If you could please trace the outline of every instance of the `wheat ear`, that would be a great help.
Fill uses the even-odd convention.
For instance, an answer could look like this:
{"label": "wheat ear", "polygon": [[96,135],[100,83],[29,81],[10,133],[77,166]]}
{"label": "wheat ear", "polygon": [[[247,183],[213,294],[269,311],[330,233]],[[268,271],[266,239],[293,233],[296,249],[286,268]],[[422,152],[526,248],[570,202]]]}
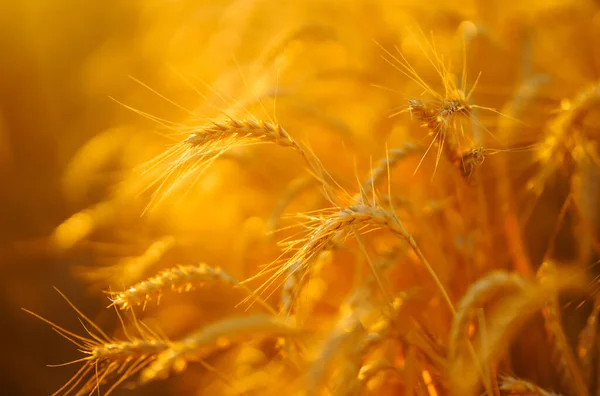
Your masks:
{"label": "wheat ear", "polygon": [[[504,232],[514,267],[527,279],[534,277],[534,270],[524,246],[523,232],[516,214],[514,197],[512,195],[511,178],[509,174],[509,161],[503,155],[497,163],[496,170],[498,174],[497,193],[501,204],[500,208],[503,220]],[[500,136],[514,136],[516,123],[513,119],[520,119],[526,114],[527,108],[539,94],[541,87],[549,82],[549,75],[537,75],[527,80],[521,85],[513,97],[502,109],[502,113],[507,114],[511,117],[500,118],[498,128]]]}
{"label": "wheat ear", "polygon": [[147,173],[159,167],[159,176],[145,188],[157,187],[147,208],[157,204],[168,195],[192,177],[192,182],[198,179],[202,174],[215,160],[234,147],[239,147],[264,142],[271,142],[284,147],[290,147],[300,154],[306,163],[312,175],[324,184],[322,167],[318,160],[302,148],[289,134],[283,127],[278,124],[261,121],[229,118],[221,122],[214,122],[206,126],[198,128],[191,128],[192,132],[187,138],[173,146],[163,153],[142,165],[143,173]]}
{"label": "wheat ear", "polygon": [[[474,109],[481,109],[498,113],[493,109],[470,104],[470,99],[478,81],[479,76],[469,91],[466,86],[466,69],[463,69],[461,86],[457,86],[454,77],[437,52],[435,44],[427,42],[426,48],[422,48],[425,55],[434,67],[440,78],[444,88],[444,94],[437,92],[421,77],[408,61],[402,52],[398,51],[398,57],[380,46],[385,53],[384,59],[407,77],[418,85],[433,97],[433,101],[425,102],[418,99],[409,100],[408,112],[417,117],[429,131],[433,135],[433,139],[416,169],[419,168],[423,160],[436,142],[438,146],[436,160],[436,170],[443,152],[453,164],[459,156],[460,146],[457,137],[459,132],[448,133],[451,126],[455,128],[456,116],[471,117]],[[395,114],[406,112],[402,111]]]}
{"label": "wheat ear", "polygon": [[331,245],[334,240],[346,235],[357,227],[368,226],[387,229],[406,242],[429,272],[439,289],[453,315],[455,314],[454,306],[446,290],[430,264],[418,246],[412,235],[405,228],[401,221],[392,212],[374,205],[357,205],[341,210],[323,218],[316,219],[318,225],[308,238],[300,241],[304,243],[286,264],[276,272],[274,276],[263,287],[270,284],[276,278],[283,275],[287,278],[297,276],[298,272],[310,266],[318,254]]}
{"label": "wheat ear", "polygon": [[117,292],[106,292],[110,295],[111,303],[121,309],[125,309],[135,306],[141,306],[145,307],[148,302],[154,299],[160,302],[160,297],[165,291],[170,290],[176,292],[184,292],[189,291],[199,284],[212,283],[219,281],[234,285],[240,284],[237,280],[226,273],[219,268],[215,268],[203,263],[198,265],[178,266],[162,271],[155,276],[149,278],[130,287],[126,290]]}
{"label": "wheat ear", "polygon": [[54,331],[75,345],[86,357],[77,360],[55,366],[63,366],[83,362],[76,374],[52,395],[68,395],[74,392],[76,396],[91,395],[110,379],[115,380],[103,394],[108,395],[114,391],[120,384],[137,373],[151,362],[161,352],[168,348],[169,342],[164,339],[134,318],[134,324],[139,336],[138,338],[130,336],[120,315],[118,315],[127,339],[123,341],[110,337],[70,302],[65,295],[56,289],[78,315],[83,327],[89,336],[85,337],[70,331],[26,309],[23,310],[50,325]]}
{"label": "wheat ear", "polygon": [[475,317],[477,309],[482,307],[495,297],[503,295],[507,293],[514,293],[520,291],[526,286],[526,282],[518,275],[509,273],[502,271],[494,271],[487,274],[472,284],[458,304],[457,311],[451,326],[449,341],[449,350],[448,355],[450,361],[454,361],[467,345],[469,341],[469,329]]}
{"label": "wheat ear", "polygon": [[281,217],[288,205],[308,189],[316,184],[313,177],[303,176],[292,181],[284,194],[277,203],[275,208],[271,213],[268,224],[268,231],[272,233],[278,229]]}
{"label": "wheat ear", "polygon": [[[582,372],[579,366],[575,355],[564,332],[562,325],[559,302],[557,296],[553,295],[546,303],[542,311],[547,331],[553,348],[552,352],[552,356],[559,373],[563,387],[569,390],[569,394],[579,395],[583,396],[588,394],[588,389]],[[549,272],[554,270],[553,265],[548,261],[543,263],[538,272],[538,277],[542,283]]]}
{"label": "wheat ear", "polygon": [[260,336],[275,337],[284,336],[301,335],[302,331],[278,316],[254,315],[252,316],[228,318],[207,326],[202,329],[179,340],[170,343],[169,348],[160,353],[154,361],[142,371],[141,376],[142,383],[167,377],[171,371],[180,372],[186,368],[188,361],[200,358],[208,352],[250,339],[255,339]]}

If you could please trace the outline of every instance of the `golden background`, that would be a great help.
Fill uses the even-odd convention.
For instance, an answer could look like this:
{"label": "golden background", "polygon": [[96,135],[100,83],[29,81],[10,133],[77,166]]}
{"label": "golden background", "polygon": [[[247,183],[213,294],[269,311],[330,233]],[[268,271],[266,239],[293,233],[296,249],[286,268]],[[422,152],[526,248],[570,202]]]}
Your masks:
{"label": "golden background", "polygon": [[[82,357],[73,345],[20,309],[26,308],[77,333],[84,332],[72,311],[54,290],[54,285],[104,330],[118,332],[119,325],[102,290],[121,289],[173,265],[203,262],[222,267],[239,279],[249,278],[279,255],[278,234],[269,236],[273,212],[291,184],[306,177],[305,164],[292,151],[269,144],[240,148],[215,163],[198,182],[168,196],[156,209],[141,215],[149,200],[149,191],[139,192],[138,167],[182,137],[149,116],[187,125],[201,124],[223,115],[279,122],[295,140],[311,149],[334,178],[353,195],[373,164],[407,140],[429,145],[427,131],[407,112],[389,117],[424,90],[383,58],[400,48],[423,79],[439,90],[440,79],[422,51],[423,42],[433,40],[437,52],[460,75],[464,48],[469,87],[482,72],[471,101],[510,114],[521,122],[483,110],[476,112],[480,119],[479,144],[498,150],[477,170],[475,187],[466,186],[449,164],[440,163],[434,178],[435,148],[413,177],[420,156],[405,161],[392,171],[391,192],[419,209],[406,223],[456,302],[471,283],[493,268],[528,272],[518,265],[506,235],[499,185],[507,185],[531,271],[535,271],[551,244],[554,258],[568,267],[586,268],[593,279],[597,271],[593,240],[581,231],[580,216],[595,234],[599,226],[597,165],[582,177],[560,160],[544,159],[544,149],[518,150],[544,141],[545,126],[579,94],[598,81],[600,54],[600,4],[593,1],[523,1],[267,0],[32,1],[0,2],[0,264],[2,269],[0,386],[5,395],[45,395],[59,388],[75,370],[45,366]],[[245,296],[239,291],[208,285],[188,293],[165,297],[159,306],[151,301],[141,317],[174,339],[202,325],[242,310],[234,306]],[[316,274],[314,312],[305,314],[326,329],[364,267],[359,255],[342,252]],[[543,325],[532,324],[514,348],[513,367],[517,373],[542,386],[560,390],[543,342]],[[191,365],[187,372],[136,390],[117,390],[117,394],[163,395],[235,394],[201,367]],[[414,285],[436,290],[425,269],[394,270],[387,280],[398,290]],[[284,213],[304,212],[330,206],[315,189],[308,189],[288,205]],[[574,345],[592,307],[589,302],[580,309],[566,309],[563,323]],[[569,210],[555,242],[550,241],[567,193],[585,196],[578,215]],[[137,273],[128,264],[158,241],[168,245],[163,255]],[[545,166],[558,169],[539,197],[527,191],[527,182]],[[449,315],[444,309],[432,307],[430,331],[443,340],[447,336]],[[598,138],[598,114],[592,113],[587,128],[593,149]],[[402,395],[403,386],[387,376],[380,391]],[[236,376],[236,365],[214,361],[220,370]],[[391,237],[383,235],[372,246],[382,252]],[[430,215],[421,204],[427,201],[442,205]],[[569,190],[573,177],[585,178],[578,190]],[[508,176],[497,172],[501,162],[506,161]],[[530,86],[533,94],[518,96],[519,89]],[[78,212],[83,214],[70,223],[62,223]],[[382,182],[380,192],[387,193],[387,182]],[[276,293],[268,302],[278,305]]]}

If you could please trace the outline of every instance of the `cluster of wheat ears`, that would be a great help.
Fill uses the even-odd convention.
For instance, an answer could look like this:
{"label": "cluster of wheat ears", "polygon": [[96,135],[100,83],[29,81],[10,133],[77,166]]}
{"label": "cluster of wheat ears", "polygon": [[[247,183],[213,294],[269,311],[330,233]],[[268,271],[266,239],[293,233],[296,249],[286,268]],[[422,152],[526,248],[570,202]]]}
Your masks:
{"label": "cluster of wheat ears", "polygon": [[[471,20],[447,21],[441,34],[425,32],[431,21],[396,29],[397,35],[366,29],[360,46],[344,48],[344,31],[331,32],[314,24],[291,29],[280,37],[248,69],[236,62],[238,82],[251,92],[250,99],[232,95],[223,88],[180,77],[221,114],[204,118],[151,88],[148,92],[192,117],[179,123],[115,100],[151,121],[159,134],[130,133],[138,154],[129,158],[121,178],[102,201],[73,215],[56,228],[51,241],[64,253],[87,244],[100,250],[102,229],[152,235],[141,254],[102,265],[79,265],[74,271],[99,290],[117,321],[115,330],[89,318],[59,291],[81,321],[80,330],[61,326],[41,312],[31,312],[77,348],[82,357],[63,365],[78,365],[75,372],[55,394],[109,394],[113,391],[144,392],[150,382],[161,380],[174,384],[174,394],[262,395],[283,393],[305,395],[600,395],[599,301],[594,263],[598,255],[600,159],[598,155],[600,84],[592,79],[563,77],[557,56],[544,63],[523,37],[485,15],[473,14]],[[599,25],[597,5],[561,5],[573,20]],[[84,151],[70,167],[76,171],[95,159]],[[350,60],[353,49],[374,55],[367,59]],[[555,11],[537,10],[551,23]],[[101,145],[118,138],[113,130]],[[550,45],[533,34],[535,45]],[[353,106],[331,116],[349,102]],[[312,61],[303,58],[313,48]]]}

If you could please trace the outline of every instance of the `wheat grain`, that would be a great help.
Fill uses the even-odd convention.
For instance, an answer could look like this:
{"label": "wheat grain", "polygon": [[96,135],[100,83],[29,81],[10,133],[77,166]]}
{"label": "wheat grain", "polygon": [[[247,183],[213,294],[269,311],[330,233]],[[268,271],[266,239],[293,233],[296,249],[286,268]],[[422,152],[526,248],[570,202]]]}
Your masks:
{"label": "wheat grain", "polygon": [[463,177],[467,182],[471,181],[473,175],[475,171],[478,166],[482,165],[485,159],[485,151],[483,147],[479,147],[477,148],[468,150],[462,153],[459,161],[456,162],[455,165],[460,170]]}

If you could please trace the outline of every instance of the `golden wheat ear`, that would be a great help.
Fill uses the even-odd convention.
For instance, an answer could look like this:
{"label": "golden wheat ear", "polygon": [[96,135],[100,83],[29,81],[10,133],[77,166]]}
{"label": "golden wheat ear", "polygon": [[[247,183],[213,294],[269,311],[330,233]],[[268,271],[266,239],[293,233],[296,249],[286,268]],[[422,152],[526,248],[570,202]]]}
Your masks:
{"label": "golden wheat ear", "polygon": [[136,374],[153,360],[158,353],[166,349],[169,344],[167,340],[160,338],[157,334],[141,324],[134,318],[134,324],[139,334],[139,338],[130,337],[120,315],[119,318],[128,339],[122,341],[111,338],[92,321],[79,310],[62,292],[55,288],[77,314],[81,324],[88,336],[84,337],[68,330],[41,316],[23,307],[24,311],[50,325],[54,331],[75,345],[86,356],[70,362],[50,366],[57,367],[80,363],[83,363],[76,373],[60,388],[53,395],[68,395],[73,393],[77,395],[92,394],[96,391],[100,392],[101,386],[112,382],[104,392],[103,395],[109,395],[122,383]]}
{"label": "golden wheat ear", "polygon": [[591,379],[594,366],[594,361],[598,356],[598,351],[596,346],[598,345],[598,317],[600,313],[600,297],[594,298],[592,311],[588,317],[585,327],[580,331],[577,349],[577,355],[585,381],[588,383]]}
{"label": "golden wheat ear", "polygon": [[223,121],[215,121],[208,125],[188,129],[192,131],[187,137],[164,152],[141,166],[140,170],[142,174],[156,175],[146,188],[154,190],[150,203],[146,209],[148,210],[157,205],[173,192],[183,186],[195,183],[204,172],[220,157],[233,148],[247,146],[260,143],[273,143],[279,146],[292,148],[303,158],[309,169],[318,179],[322,174],[322,169],[315,157],[301,147],[281,125],[260,120],[242,119],[228,118]]}

